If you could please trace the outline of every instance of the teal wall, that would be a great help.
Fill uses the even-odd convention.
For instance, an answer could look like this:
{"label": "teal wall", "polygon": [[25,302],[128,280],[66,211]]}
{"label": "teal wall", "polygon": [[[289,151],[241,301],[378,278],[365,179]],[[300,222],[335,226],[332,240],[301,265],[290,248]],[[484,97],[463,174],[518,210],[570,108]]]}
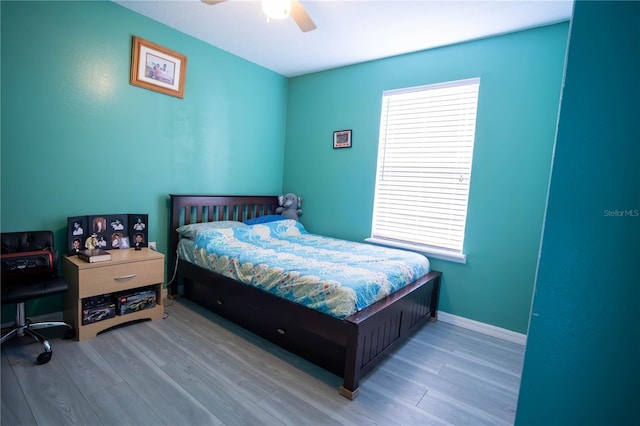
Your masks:
{"label": "teal wall", "polygon": [[[1,114],[1,227],[3,232],[39,229],[54,229],[58,248],[66,246],[66,218],[70,216],[105,213],[149,213],[149,238],[158,242],[159,249],[166,253],[168,230],[168,193],[276,194],[281,193],[288,79],[109,2],[2,2],[1,6],[2,109]],[[129,85],[132,35],[139,36],[186,55],[187,65],[185,98],[181,99]]]}
{"label": "teal wall", "polygon": [[516,421],[516,425],[640,425],[640,393],[638,386],[640,375],[640,323],[637,318],[640,298],[640,114],[640,2],[605,2],[577,1],[570,36],[565,86],[563,93],[543,238]]}
{"label": "teal wall", "polygon": [[[381,99],[384,90],[476,77],[481,77],[479,105],[465,244],[466,265],[432,259],[433,268],[444,272],[439,309],[449,313],[521,333],[527,330],[556,125],[568,31],[568,22],[541,28],[293,78],[289,84],[284,180],[284,190],[303,195],[303,222],[310,231],[360,241],[369,236],[374,192]],[[332,150],[333,130],[353,129],[353,148]]]}
{"label": "teal wall", "polygon": [[[446,312],[526,333],[547,185],[568,27],[567,23],[295,78],[287,79],[109,2],[1,2],[1,230],[8,231],[43,228],[55,230],[59,245],[65,238],[66,216],[101,212],[149,212],[151,237],[166,252],[168,192],[269,194],[292,190],[304,196],[304,223],[313,231],[359,240],[369,235],[381,94],[383,90],[477,76],[482,78],[466,245],[469,262],[463,265],[434,260],[434,267],[446,272],[441,306]],[[640,333],[634,307],[638,300],[640,219],[635,216],[614,216],[604,211],[640,209],[640,130],[638,126],[640,59],[640,2],[581,2],[576,5],[552,180],[516,424],[639,424],[637,385]],[[132,34],[188,55],[186,94],[182,100],[128,85]],[[354,148],[334,151],[330,146],[333,130],[354,129]]]}
{"label": "teal wall", "polygon": [[[469,261],[463,265],[433,259],[433,268],[444,271],[441,310],[524,334],[527,329],[550,165],[568,29],[566,23],[288,79],[248,62],[110,2],[2,2],[1,230],[55,229],[58,245],[65,245],[66,216],[100,213],[149,212],[151,237],[165,253],[167,248],[168,193],[276,194],[288,190],[304,196],[304,223],[311,231],[359,241],[369,236],[382,90],[473,77],[482,78],[465,250]],[[188,55],[185,99],[179,99],[129,85],[131,37],[136,35]],[[353,149],[332,150],[332,131],[353,128]]]}

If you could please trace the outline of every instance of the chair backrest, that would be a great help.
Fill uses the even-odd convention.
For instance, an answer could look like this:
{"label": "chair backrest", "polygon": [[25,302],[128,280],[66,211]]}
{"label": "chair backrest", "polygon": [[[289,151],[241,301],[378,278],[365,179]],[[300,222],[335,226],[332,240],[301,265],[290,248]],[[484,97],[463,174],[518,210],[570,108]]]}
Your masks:
{"label": "chair backrest", "polygon": [[54,246],[54,235],[52,231],[26,231],[22,232],[1,233],[2,279],[10,278],[14,278],[18,276],[51,275],[57,275],[57,270],[58,258]]}
{"label": "chair backrest", "polygon": [[54,235],[52,231],[26,231],[20,232],[1,233],[1,253],[4,254],[42,250],[54,250]]}

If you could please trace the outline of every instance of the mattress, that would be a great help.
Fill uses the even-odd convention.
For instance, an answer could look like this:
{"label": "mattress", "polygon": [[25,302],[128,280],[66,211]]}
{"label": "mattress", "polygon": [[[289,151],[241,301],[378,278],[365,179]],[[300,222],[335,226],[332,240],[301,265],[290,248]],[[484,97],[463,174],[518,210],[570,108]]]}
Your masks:
{"label": "mattress", "polygon": [[431,270],[428,259],[424,256],[414,252],[343,240],[309,233],[300,222],[292,220],[280,220],[273,222],[249,225],[238,222],[211,222],[178,228],[181,237],[178,247],[178,255],[181,259],[294,302],[341,319],[361,310],[414,281]]}

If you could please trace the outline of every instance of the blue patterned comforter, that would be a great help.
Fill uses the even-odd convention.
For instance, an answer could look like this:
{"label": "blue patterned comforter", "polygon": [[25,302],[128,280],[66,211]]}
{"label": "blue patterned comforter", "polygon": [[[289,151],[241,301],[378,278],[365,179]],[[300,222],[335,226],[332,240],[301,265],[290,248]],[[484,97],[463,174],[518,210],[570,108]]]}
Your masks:
{"label": "blue patterned comforter", "polygon": [[204,229],[196,234],[191,244],[181,245],[180,255],[200,266],[284,298],[338,318],[345,318],[392,293],[430,271],[430,264],[426,257],[412,252],[347,241],[308,233],[301,223],[292,220],[284,220],[270,223],[218,229]]}

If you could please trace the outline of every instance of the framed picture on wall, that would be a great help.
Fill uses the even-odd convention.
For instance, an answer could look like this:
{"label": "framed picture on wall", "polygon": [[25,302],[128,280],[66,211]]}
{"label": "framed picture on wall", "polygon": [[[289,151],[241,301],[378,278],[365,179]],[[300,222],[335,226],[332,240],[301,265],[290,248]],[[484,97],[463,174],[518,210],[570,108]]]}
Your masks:
{"label": "framed picture on wall", "polygon": [[184,98],[187,57],[184,55],[138,37],[134,36],[133,38],[131,68],[130,77],[130,84],[180,98]]}
{"label": "framed picture on wall", "polygon": [[346,148],[350,148],[352,145],[352,130],[348,130],[334,131],[333,144],[333,149]]}

